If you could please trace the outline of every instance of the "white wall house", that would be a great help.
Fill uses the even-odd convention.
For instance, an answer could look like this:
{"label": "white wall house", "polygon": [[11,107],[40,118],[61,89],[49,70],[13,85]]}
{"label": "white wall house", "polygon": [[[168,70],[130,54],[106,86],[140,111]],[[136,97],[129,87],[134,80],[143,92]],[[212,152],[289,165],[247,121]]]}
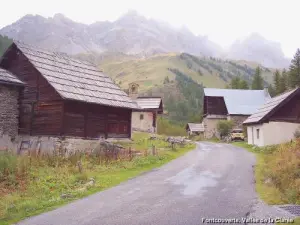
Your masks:
{"label": "white wall house", "polygon": [[264,146],[284,143],[290,141],[294,138],[295,131],[300,127],[300,87],[293,90],[280,95],[273,98],[267,102],[255,113],[249,117],[247,119],[243,124],[247,126],[248,144],[260,146]]}

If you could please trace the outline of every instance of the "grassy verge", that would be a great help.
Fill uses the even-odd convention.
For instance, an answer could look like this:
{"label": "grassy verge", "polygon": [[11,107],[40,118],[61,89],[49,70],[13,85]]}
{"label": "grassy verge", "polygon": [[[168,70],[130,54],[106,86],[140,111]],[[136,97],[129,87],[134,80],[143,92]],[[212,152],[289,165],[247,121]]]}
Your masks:
{"label": "grassy verge", "polygon": [[[134,150],[142,152],[141,156],[135,157],[131,160],[123,160],[111,161],[107,163],[99,163],[97,157],[83,156],[80,161],[82,166],[78,167],[77,163],[77,159],[59,159],[59,163],[50,159],[29,159],[28,156],[6,156],[4,160],[0,160],[0,224],[5,225],[14,223],[27,217],[39,214],[43,212],[48,211],[75,200],[119,184],[144,172],[160,166],[178,157],[195,148],[194,144],[190,144],[183,147],[177,147],[174,151],[170,148],[169,144],[161,140],[148,141],[149,134],[137,133],[133,137],[134,141],[131,145],[127,143],[118,143],[130,147]],[[153,145],[156,146],[156,155],[151,154]]]}
{"label": "grassy verge", "polygon": [[244,142],[233,142],[232,144],[236,146],[244,148],[253,153],[256,155],[257,162],[256,163],[255,170],[256,190],[262,200],[269,204],[284,204],[287,202],[282,200],[280,192],[278,189],[271,185],[267,185],[265,182],[265,177],[264,173],[266,166],[267,154],[269,154],[262,151],[261,152],[261,148],[254,147]]}
{"label": "grassy verge", "polygon": [[[262,200],[271,205],[276,204],[276,205],[285,204],[300,204],[300,180],[299,176],[300,172],[300,140],[296,140],[295,142],[274,146],[270,146],[261,148],[246,144],[245,142],[235,142],[233,145],[244,148],[256,155],[257,161],[255,169],[256,190]],[[300,219],[299,217],[295,219],[294,224],[300,225]]]}

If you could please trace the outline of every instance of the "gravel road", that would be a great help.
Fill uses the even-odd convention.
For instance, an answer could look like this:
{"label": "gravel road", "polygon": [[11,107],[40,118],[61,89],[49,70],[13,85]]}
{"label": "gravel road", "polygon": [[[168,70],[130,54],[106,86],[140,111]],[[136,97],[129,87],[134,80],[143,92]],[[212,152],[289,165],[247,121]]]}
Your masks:
{"label": "gravel road", "polygon": [[[242,218],[257,219],[264,219],[280,217],[293,218],[290,214],[275,207],[271,207],[258,200],[255,188],[253,169],[255,162],[255,156],[243,149],[227,144],[220,144],[205,142],[199,142],[196,149],[158,169],[153,170],[105,191],[95,194],[62,207],[53,211],[30,218],[19,223],[21,225],[170,225],[196,225],[209,222],[209,220],[224,219],[232,219],[242,224]],[[218,224],[229,224],[223,221]]]}

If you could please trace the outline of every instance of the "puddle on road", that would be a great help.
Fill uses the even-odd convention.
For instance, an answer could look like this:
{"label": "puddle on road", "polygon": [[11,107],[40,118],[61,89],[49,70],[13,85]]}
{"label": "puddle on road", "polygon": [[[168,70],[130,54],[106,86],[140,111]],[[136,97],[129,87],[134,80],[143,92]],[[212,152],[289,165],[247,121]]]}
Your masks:
{"label": "puddle on road", "polygon": [[201,151],[202,151],[206,152],[211,151],[211,146],[206,144],[200,143],[198,145]]}
{"label": "puddle on road", "polygon": [[194,165],[190,167],[189,167],[170,178],[165,181],[168,181],[172,183],[172,184],[177,185],[183,186],[183,188],[181,191],[182,194],[187,196],[202,195],[206,190],[206,188],[216,186],[218,182],[217,179],[221,176],[210,171],[206,171],[198,172],[195,171]]}

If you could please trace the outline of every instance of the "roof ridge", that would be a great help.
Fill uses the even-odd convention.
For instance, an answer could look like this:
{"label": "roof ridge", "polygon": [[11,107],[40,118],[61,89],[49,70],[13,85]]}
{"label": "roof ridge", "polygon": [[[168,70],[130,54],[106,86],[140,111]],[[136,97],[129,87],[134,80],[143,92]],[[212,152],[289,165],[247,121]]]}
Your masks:
{"label": "roof ridge", "polygon": [[[99,72],[103,72],[96,69],[97,67],[93,64],[88,65],[86,64],[82,64],[86,66],[95,67],[93,68],[88,68],[75,65],[72,66],[77,67],[83,69],[88,69],[92,71]],[[57,62],[57,61],[52,59],[41,56],[38,56],[31,53],[26,53],[26,54],[39,58],[46,59],[53,62]],[[79,62],[74,61],[70,56],[68,59],[73,62],[77,63]],[[65,65],[69,65],[68,63],[60,62],[58,63]],[[58,56],[47,54],[48,55],[52,57],[56,57]],[[30,50],[32,49],[28,48],[26,48]],[[68,58],[64,58],[65,60]],[[38,52],[37,50],[36,52]],[[45,54],[44,52],[43,54]],[[46,64],[45,62],[44,64]]]}
{"label": "roof ridge", "polygon": [[63,52],[53,51],[52,51],[49,49],[43,48],[38,46],[34,46],[30,44],[17,40],[13,40],[13,44],[14,42],[18,47],[18,43],[19,44],[24,46],[21,46],[30,50],[38,52],[43,52],[41,53],[46,54],[50,56],[53,56],[53,54],[57,54],[60,55],[65,56],[74,61],[74,62],[78,61],[77,62],[88,65],[92,65],[95,66],[94,64],[88,61],[75,58],[68,54]]}

